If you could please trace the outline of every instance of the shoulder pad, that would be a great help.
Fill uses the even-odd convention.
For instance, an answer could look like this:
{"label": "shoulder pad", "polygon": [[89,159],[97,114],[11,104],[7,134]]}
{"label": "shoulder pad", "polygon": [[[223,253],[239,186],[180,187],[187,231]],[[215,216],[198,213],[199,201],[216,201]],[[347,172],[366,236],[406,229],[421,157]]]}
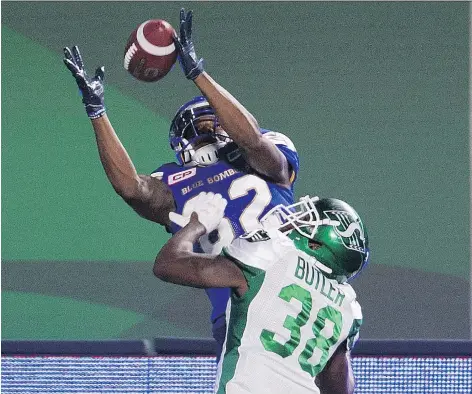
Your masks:
{"label": "shoulder pad", "polygon": [[161,165],[157,168],[154,170],[153,170],[151,174],[158,173],[156,172],[166,173],[170,171],[175,171],[178,169],[185,169],[185,167],[179,165],[173,162],[169,162]]}
{"label": "shoulder pad", "polygon": [[164,172],[161,171],[157,171],[152,173],[149,175],[153,178],[158,178],[156,179],[162,180],[164,175]]}
{"label": "shoulder pad", "polygon": [[296,149],[293,143],[290,139],[290,138],[283,134],[278,132],[267,130],[262,129],[261,132],[262,133],[264,138],[266,138],[270,140],[276,145],[283,145],[290,149],[291,150],[296,152]]}
{"label": "shoulder pad", "polygon": [[227,257],[244,265],[266,270],[280,259],[286,249],[288,240],[291,245],[291,241],[286,238],[282,233],[262,230],[256,230],[235,239],[229,246],[224,248],[223,252]]}

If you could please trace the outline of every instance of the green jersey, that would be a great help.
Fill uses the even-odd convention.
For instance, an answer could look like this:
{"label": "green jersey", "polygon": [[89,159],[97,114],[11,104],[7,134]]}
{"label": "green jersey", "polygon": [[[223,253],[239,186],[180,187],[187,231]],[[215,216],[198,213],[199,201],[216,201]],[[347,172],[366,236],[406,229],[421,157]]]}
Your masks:
{"label": "green jersey", "polygon": [[315,259],[297,248],[291,239],[277,230],[258,230],[238,238],[229,246],[223,250],[224,255],[236,263],[242,269],[248,284],[248,291],[240,298],[233,291],[226,310],[227,334],[218,368],[215,392],[235,394],[290,393],[320,393],[314,379],[320,373],[338,346],[347,339],[349,350],[357,339],[362,319],[362,313],[353,288],[347,283],[342,284],[325,276],[321,270],[317,268]]}

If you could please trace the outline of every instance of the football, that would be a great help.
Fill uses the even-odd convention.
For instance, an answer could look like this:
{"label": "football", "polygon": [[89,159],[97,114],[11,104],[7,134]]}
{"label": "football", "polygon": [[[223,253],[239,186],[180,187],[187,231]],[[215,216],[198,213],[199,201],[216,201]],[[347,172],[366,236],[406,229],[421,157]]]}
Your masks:
{"label": "football", "polygon": [[131,34],[126,45],[124,55],[124,67],[129,73],[140,81],[151,82],[157,81],[163,78],[170,70],[176,61],[177,53],[173,40],[174,29],[167,21],[159,19],[145,21],[137,27]]}

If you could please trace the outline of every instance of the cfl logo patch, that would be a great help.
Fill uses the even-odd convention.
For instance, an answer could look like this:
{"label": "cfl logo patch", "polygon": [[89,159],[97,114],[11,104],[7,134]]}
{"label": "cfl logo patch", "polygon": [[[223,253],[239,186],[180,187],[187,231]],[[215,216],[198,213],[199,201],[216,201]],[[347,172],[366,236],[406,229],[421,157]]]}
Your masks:
{"label": "cfl logo patch", "polygon": [[196,168],[191,168],[168,176],[168,185],[172,185],[182,181],[190,178],[196,175]]}

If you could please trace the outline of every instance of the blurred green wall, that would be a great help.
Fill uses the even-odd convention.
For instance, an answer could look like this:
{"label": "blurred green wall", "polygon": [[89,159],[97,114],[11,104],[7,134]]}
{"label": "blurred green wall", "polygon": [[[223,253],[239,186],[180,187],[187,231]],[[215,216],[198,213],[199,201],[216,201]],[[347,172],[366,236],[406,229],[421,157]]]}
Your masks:
{"label": "blurred green wall", "polygon": [[[205,58],[207,71],[254,114],[262,126],[286,133],[296,144],[302,161],[296,195],[334,196],[350,202],[366,220],[371,241],[372,263],[358,284],[366,321],[366,337],[467,337],[470,323],[462,308],[470,309],[469,146],[468,115],[469,7],[466,2],[135,2],[2,2],[2,330],[4,338],[70,338],[143,337],[166,335],[209,336],[209,306],[203,291],[164,284],[152,277],[152,260],[168,235],[158,226],[137,216],[113,191],[100,164],[91,126],[83,110],[74,81],[62,63],[62,47],[78,44],[89,72],[103,64],[106,70],[106,100],[109,116],[140,173],[149,173],[161,163],[174,160],[167,141],[168,122],[178,107],[198,92],[176,66],[164,80],[152,84],[135,81],[122,67],[124,46],[131,31],[146,19],[163,18],[177,26],[179,7],[193,8],[197,54]],[[382,326],[383,296],[396,316],[414,322],[393,329]],[[450,305],[455,327],[434,325],[442,305]],[[392,281],[400,295],[385,294]],[[188,299],[198,299],[197,306],[188,307]],[[442,299],[437,293],[454,295]],[[188,313],[196,317],[188,324]]]}

